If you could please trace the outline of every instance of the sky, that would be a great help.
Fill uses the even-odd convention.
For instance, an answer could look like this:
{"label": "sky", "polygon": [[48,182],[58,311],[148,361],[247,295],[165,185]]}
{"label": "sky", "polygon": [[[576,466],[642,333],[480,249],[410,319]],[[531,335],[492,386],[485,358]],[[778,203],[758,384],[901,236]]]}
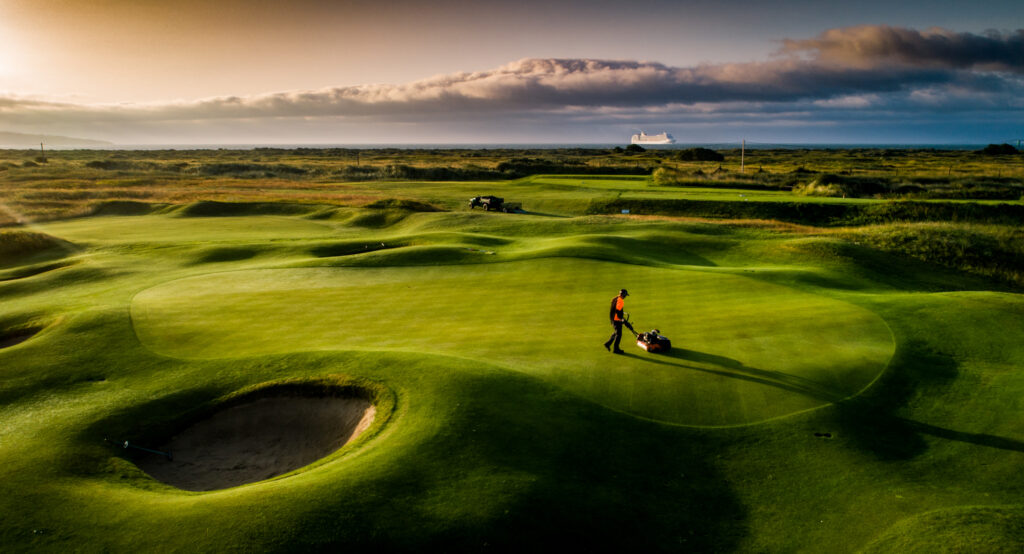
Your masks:
{"label": "sky", "polygon": [[991,143],[1024,138],[1024,11],[1017,1],[956,2],[894,1],[830,2],[799,0],[765,1],[446,0],[418,1],[238,0],[0,0],[0,132],[60,135],[138,144],[623,143],[636,131],[670,132],[682,143],[945,143]]}

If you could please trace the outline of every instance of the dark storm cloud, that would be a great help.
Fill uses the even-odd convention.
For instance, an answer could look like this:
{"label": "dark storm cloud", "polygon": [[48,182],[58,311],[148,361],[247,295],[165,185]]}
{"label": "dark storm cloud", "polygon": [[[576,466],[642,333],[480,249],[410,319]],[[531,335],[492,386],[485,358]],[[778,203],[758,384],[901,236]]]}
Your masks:
{"label": "dark storm cloud", "polygon": [[680,68],[649,62],[578,59],[524,59],[490,71],[448,74],[400,85],[368,85],[150,105],[79,105],[0,96],[0,119],[18,125],[65,123],[124,123],[260,119],[335,118],[417,122],[450,120],[454,118],[489,118],[500,121],[547,113],[572,118],[581,114],[610,121],[642,113],[666,116],[737,112],[809,113],[843,110],[883,109],[888,104],[906,110],[926,110],[983,104],[989,109],[1020,109],[1016,94],[1023,86],[1021,45],[1024,32],[978,35],[939,30],[925,31],[878,26],[830,30],[811,40],[786,41],[781,56],[766,62],[705,65]]}
{"label": "dark storm cloud", "polygon": [[828,30],[811,40],[785,40],[783,52],[794,53],[806,52],[821,61],[864,67],[872,67],[892,63],[923,67],[1024,72],[1024,30],[1009,32],[991,31],[983,35],[960,33],[938,28],[921,31],[905,28],[878,25],[874,26],[861,26]]}

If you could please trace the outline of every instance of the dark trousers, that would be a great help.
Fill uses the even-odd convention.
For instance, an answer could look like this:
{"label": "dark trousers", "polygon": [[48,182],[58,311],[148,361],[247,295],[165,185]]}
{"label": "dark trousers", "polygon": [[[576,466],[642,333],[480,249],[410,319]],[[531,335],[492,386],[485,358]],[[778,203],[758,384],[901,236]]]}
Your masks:
{"label": "dark trousers", "polygon": [[620,344],[622,333],[623,321],[619,321],[613,320],[612,323],[614,331],[611,336],[605,344],[606,348],[610,345],[614,344],[613,350],[620,350]]}

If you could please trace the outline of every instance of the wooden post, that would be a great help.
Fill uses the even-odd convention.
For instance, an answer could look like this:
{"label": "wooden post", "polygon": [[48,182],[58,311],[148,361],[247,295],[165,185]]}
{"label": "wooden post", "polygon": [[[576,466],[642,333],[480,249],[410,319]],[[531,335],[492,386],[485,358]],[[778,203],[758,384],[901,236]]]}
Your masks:
{"label": "wooden post", "polygon": [[41,161],[44,162],[46,161],[44,149],[44,143],[40,142],[41,157]]}

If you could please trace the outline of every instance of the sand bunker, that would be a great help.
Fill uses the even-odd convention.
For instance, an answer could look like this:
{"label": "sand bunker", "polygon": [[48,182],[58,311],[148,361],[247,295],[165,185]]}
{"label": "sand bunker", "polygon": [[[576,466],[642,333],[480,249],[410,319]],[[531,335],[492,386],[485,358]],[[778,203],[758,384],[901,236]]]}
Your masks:
{"label": "sand bunker", "polygon": [[183,431],[159,449],[173,453],[173,460],[148,454],[137,464],[156,479],[185,490],[198,491],[216,490],[263,480],[300,468],[332,453],[367,429],[374,420],[375,408],[369,401],[359,398],[280,396],[259,399],[222,410]]}

